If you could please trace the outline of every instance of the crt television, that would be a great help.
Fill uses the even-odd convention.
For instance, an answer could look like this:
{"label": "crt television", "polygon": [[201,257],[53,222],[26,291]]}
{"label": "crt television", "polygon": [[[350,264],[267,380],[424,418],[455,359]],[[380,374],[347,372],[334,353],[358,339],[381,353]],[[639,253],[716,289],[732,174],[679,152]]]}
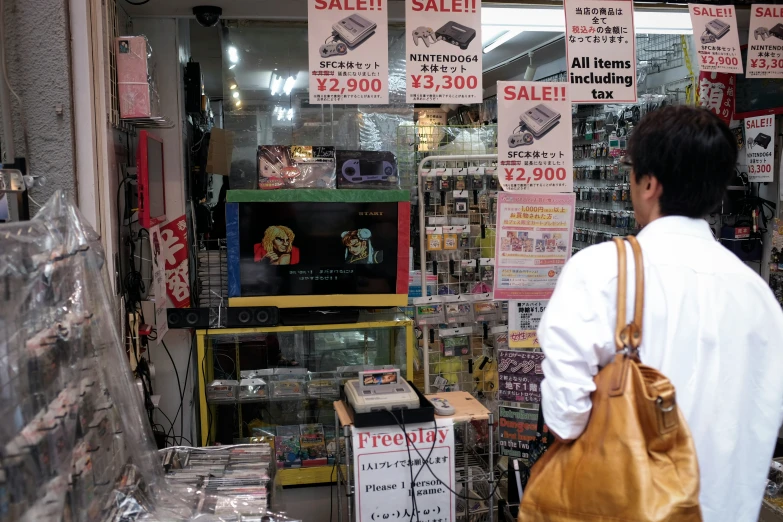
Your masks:
{"label": "crt television", "polygon": [[410,233],[410,211],[409,192],[398,190],[344,190],[294,189],[270,191],[250,190],[228,190],[227,195],[226,215],[227,231],[229,306],[276,306],[281,308],[328,307],[385,307],[406,306],[409,280],[408,269]]}
{"label": "crt television", "polygon": [[163,143],[158,137],[151,135],[147,130],[140,130],[139,135],[139,141],[137,149],[138,199],[138,213],[140,225],[145,228],[164,222],[166,217]]}

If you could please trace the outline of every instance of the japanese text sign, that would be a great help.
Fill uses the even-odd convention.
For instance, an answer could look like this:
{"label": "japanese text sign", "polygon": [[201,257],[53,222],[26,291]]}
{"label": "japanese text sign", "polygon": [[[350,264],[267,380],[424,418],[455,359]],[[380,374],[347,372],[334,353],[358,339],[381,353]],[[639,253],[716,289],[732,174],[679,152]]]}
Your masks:
{"label": "japanese text sign", "polygon": [[688,4],[693,28],[693,36],[699,58],[698,60],[700,72],[716,72],[739,73],[743,72],[741,60],[737,21],[735,8],[730,5],[717,6],[696,4]]}
{"label": "japanese text sign", "polygon": [[775,132],[775,125],[774,116],[770,115],[744,119],[748,181],[753,182],[772,182],[774,177],[773,172],[774,162]]}
{"label": "japanese text sign", "polygon": [[161,250],[165,257],[167,288],[167,293],[175,308],[186,308],[190,306],[190,292],[189,281],[187,227],[185,214],[167,223],[160,228]]}
{"label": "japanese text sign", "polygon": [[311,104],[388,104],[388,80],[389,76],[388,55],[388,0],[308,0],[309,91]]}
{"label": "japanese text sign", "polygon": [[571,86],[571,98],[574,103],[610,103],[614,102],[635,103],[637,99],[636,84],[636,66],[635,33],[633,15],[633,2],[629,0],[566,0],[564,4],[566,24],[566,46],[568,73]]}
{"label": "japanese text sign", "polygon": [[571,252],[573,233],[575,194],[515,194],[500,191],[498,200],[495,252],[495,281],[493,293],[494,300],[545,300],[551,298],[557,279]]}
{"label": "japanese text sign", "polygon": [[480,103],[483,99],[482,68],[481,0],[406,0],[406,79],[407,103],[450,104]]}
{"label": "japanese text sign", "polygon": [[565,83],[543,82],[502,82],[498,83],[499,100],[498,105],[498,115],[499,179],[504,190],[511,192],[560,192],[571,193],[573,189],[573,150],[571,146],[572,114],[569,92],[573,87]]}
{"label": "japanese text sign", "polygon": [[699,105],[713,112],[717,115],[728,125],[731,121],[733,117],[736,97],[735,86],[735,74],[725,73],[706,72],[702,71],[699,76]]}
{"label": "japanese text sign", "polygon": [[522,350],[498,350],[499,400],[540,404],[541,400],[540,386],[543,379],[543,373],[541,366],[545,355],[541,352]]}
{"label": "japanese text sign", "polygon": [[[455,518],[455,496],[447,489],[458,490],[455,481],[454,427],[451,419],[438,419],[436,427],[433,423],[404,425],[405,433],[398,425],[376,428],[354,428],[352,441],[354,452],[353,461],[356,479],[355,494],[356,522],[375,522],[385,520],[407,521],[413,519],[422,522],[453,522]],[[410,483],[413,475],[415,484]]]}
{"label": "japanese text sign", "polygon": [[532,408],[525,408],[499,405],[499,443],[501,455],[516,458],[521,458],[527,460],[529,443],[536,438],[538,422],[538,409]]}
{"label": "japanese text sign", "polygon": [[783,78],[783,6],[767,4],[753,4],[751,10],[751,17],[748,38],[748,45],[746,69],[745,77],[750,78]]}
{"label": "japanese text sign", "polygon": [[544,311],[548,302],[539,300],[530,302],[518,301],[513,301],[509,302],[509,313],[508,317],[509,325],[509,331],[531,330],[535,331],[537,329]]}

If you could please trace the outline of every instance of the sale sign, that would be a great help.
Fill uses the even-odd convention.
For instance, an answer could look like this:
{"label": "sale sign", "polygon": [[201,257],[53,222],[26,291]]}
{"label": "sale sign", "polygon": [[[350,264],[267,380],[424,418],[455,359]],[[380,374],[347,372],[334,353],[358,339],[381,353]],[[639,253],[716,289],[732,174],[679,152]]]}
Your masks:
{"label": "sale sign", "polygon": [[696,44],[700,72],[716,72],[743,73],[735,8],[730,5],[716,6],[696,4],[689,4],[694,40],[699,39]]}
{"label": "sale sign", "polygon": [[753,4],[751,11],[751,16],[748,40],[746,71],[746,78],[783,78],[783,6],[767,4]]}
{"label": "sale sign", "polygon": [[495,263],[495,282],[493,288],[493,300],[518,300],[529,301],[550,299],[563,266],[570,257],[573,233],[575,194],[515,194],[507,192],[498,192]]}
{"label": "sale sign", "polygon": [[564,4],[566,24],[566,46],[568,75],[572,90],[571,95],[573,103],[633,103],[637,102],[635,33],[633,15],[633,2],[629,0],[566,0]]}
{"label": "sale sign", "polygon": [[308,0],[309,88],[311,104],[388,104],[388,0]]}
{"label": "sale sign", "polygon": [[773,182],[775,135],[775,125],[774,116],[769,115],[750,118],[744,120],[748,181],[753,182]]}
{"label": "sale sign", "polygon": [[570,91],[573,87],[565,83],[545,82],[502,82],[498,83],[498,145],[499,157],[498,174],[503,190],[511,192],[530,192],[541,193],[560,192],[573,193],[573,151],[571,146],[572,118]]}
{"label": "sale sign", "polygon": [[406,0],[406,73],[407,103],[450,104],[480,103],[483,99],[482,68],[481,0]]}

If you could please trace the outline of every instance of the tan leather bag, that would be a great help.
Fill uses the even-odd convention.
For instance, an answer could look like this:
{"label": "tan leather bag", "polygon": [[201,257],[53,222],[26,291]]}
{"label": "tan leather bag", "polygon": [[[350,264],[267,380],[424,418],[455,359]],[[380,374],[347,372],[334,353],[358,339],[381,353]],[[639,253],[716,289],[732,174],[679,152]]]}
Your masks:
{"label": "tan leather bag", "polygon": [[637,351],[641,343],[644,294],[644,275],[642,253],[636,238],[628,236],[635,258],[636,290],[634,319],[625,325],[627,266],[624,239],[614,238],[618,251],[618,307],[615,340],[617,352],[613,361],[601,370],[595,378],[596,389],[592,395],[592,412],[584,434],[571,443],[555,442],[534,466],[523,499],[518,518],[519,522],[664,522],[698,522],[702,520],[699,504],[699,472],[695,449],[688,427],[676,404],[674,386],[660,371],[640,364]]}

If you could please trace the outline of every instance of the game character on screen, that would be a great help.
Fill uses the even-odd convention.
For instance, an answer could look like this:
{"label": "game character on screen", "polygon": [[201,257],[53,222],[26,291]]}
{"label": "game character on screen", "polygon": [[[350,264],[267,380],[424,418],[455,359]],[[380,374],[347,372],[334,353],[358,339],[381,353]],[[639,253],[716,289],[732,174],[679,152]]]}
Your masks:
{"label": "game character on screen", "polygon": [[254,261],[258,263],[263,263],[273,265],[291,265],[298,264],[300,259],[299,249],[293,245],[295,235],[290,228],[283,226],[271,226],[266,229],[262,242],[254,245]]}
{"label": "game character on screen", "polygon": [[380,264],[383,260],[383,251],[376,251],[373,247],[371,241],[372,233],[367,229],[360,229],[356,230],[343,232],[341,236],[343,244],[346,248],[345,259],[347,263],[356,264]]}

